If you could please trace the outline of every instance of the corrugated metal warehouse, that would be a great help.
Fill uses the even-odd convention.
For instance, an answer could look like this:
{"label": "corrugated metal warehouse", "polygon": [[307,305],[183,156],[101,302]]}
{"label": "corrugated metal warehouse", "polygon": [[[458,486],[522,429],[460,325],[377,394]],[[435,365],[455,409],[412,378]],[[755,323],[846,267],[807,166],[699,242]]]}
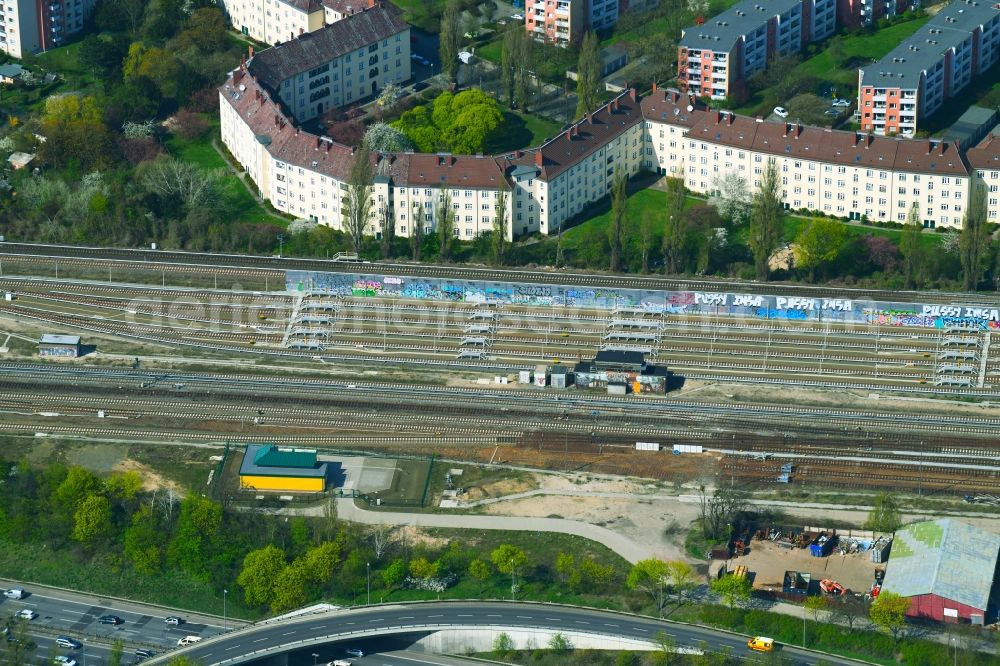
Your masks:
{"label": "corrugated metal warehouse", "polygon": [[907,615],[947,622],[964,621],[982,625],[987,614],[1000,550],[1000,536],[983,530],[967,523],[951,519],[941,519],[912,524],[895,533],[882,589],[910,598],[912,603]]}

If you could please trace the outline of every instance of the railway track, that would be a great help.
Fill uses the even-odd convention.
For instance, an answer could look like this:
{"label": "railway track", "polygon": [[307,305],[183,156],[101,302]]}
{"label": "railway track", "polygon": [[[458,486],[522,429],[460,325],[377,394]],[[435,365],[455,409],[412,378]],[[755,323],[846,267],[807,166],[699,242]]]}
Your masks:
{"label": "railway track", "polygon": [[136,249],[82,247],[15,243],[0,243],[0,256],[104,262],[117,262],[125,267],[135,265],[177,267],[167,270],[189,270],[193,268],[206,268],[238,275],[264,270],[281,272],[289,270],[346,273],[356,272],[417,277],[436,277],[466,280],[599,287],[615,287],[647,290],[726,291],[755,294],[767,294],[779,289],[784,293],[813,297],[850,298],[857,300],[905,301],[998,306],[1000,299],[994,294],[982,294],[873,290],[850,288],[832,288],[793,284],[782,284],[729,280],[692,280],[669,278],[612,275],[561,270],[535,271],[467,266],[440,266],[398,263],[342,262],[325,260]]}

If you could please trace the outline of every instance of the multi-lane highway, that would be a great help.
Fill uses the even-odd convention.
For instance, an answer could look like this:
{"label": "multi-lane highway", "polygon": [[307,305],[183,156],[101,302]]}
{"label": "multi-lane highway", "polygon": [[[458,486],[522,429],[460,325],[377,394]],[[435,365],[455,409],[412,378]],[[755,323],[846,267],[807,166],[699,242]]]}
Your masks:
{"label": "multi-lane highway", "polygon": [[[746,647],[746,637],[725,632],[612,612],[553,605],[500,602],[428,602],[422,603],[366,607],[328,612],[253,625],[179,650],[176,654],[184,654],[206,666],[226,666],[250,663],[270,655],[291,652],[299,654],[312,652],[315,646],[335,644],[365,649],[375,638],[378,645],[388,638],[404,636],[418,637],[441,630],[460,631],[481,628],[515,632],[572,632],[605,637],[612,650],[619,639],[652,643],[659,632],[664,632],[681,647],[719,651],[727,650],[737,655],[751,656]],[[853,664],[857,662],[782,645],[781,654],[793,664]],[[167,664],[168,654],[146,662],[150,664]]]}
{"label": "multi-lane highway", "polygon": [[[82,666],[99,666],[106,664],[111,645],[117,640],[124,641],[125,664],[134,661],[135,648],[146,648],[158,653],[176,646],[178,638],[189,635],[207,637],[222,633],[225,624],[231,628],[244,625],[243,621],[204,616],[155,606],[27,584],[0,580],[0,588],[24,588],[29,594],[23,599],[17,600],[0,597],[0,618],[7,619],[24,608],[37,612],[37,618],[26,622],[26,630],[38,647],[34,651],[34,662],[47,663],[56,655],[70,655]],[[82,643],[82,647],[75,650],[57,646],[54,639],[62,634]],[[124,620],[120,625],[100,624],[99,617],[113,615]],[[165,623],[166,616],[178,616],[186,620],[182,625],[176,626]]]}

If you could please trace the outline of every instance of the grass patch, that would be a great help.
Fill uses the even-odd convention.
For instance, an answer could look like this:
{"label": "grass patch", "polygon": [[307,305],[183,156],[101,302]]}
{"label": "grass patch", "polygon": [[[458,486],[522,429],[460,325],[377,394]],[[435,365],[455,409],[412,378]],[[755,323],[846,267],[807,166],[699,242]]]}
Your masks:
{"label": "grass patch", "polygon": [[552,120],[528,113],[505,109],[503,113],[504,123],[499,131],[488,141],[485,148],[486,152],[494,154],[507,152],[522,148],[541,145],[545,140],[553,137],[561,130],[562,124]]}

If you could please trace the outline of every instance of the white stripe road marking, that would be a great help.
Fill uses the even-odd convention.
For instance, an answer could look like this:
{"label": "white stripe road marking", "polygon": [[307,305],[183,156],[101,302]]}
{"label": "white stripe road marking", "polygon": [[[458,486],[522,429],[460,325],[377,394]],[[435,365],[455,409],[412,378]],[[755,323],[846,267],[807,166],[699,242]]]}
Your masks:
{"label": "white stripe road marking", "polygon": [[501,617],[501,615],[499,614],[487,614],[487,617]]}
{"label": "white stripe road marking", "polygon": [[237,644],[238,645],[233,645],[224,649],[227,651],[231,650],[234,649],[235,649],[240,646]]}
{"label": "white stripe road marking", "polygon": [[261,639],[254,640],[253,643],[257,643],[262,642],[269,640],[268,638],[259,638]]}
{"label": "white stripe road marking", "polygon": [[429,615],[428,617],[430,618],[434,618],[443,617],[443,615],[441,614],[437,614],[433,615]]}
{"label": "white stripe road marking", "polygon": [[461,617],[473,617],[473,615],[471,614],[459,614],[456,616]]}
{"label": "white stripe road marking", "polygon": [[609,627],[618,628],[619,626],[619,625],[607,623],[606,623],[603,625]]}
{"label": "white stripe road marking", "polygon": [[287,632],[280,635],[284,636],[288,636],[293,634],[297,632],[294,631],[289,631],[291,632]]}
{"label": "white stripe road marking", "polygon": [[399,619],[414,619],[414,616],[400,616]]}
{"label": "white stripe road marking", "polygon": [[527,616],[517,615],[516,618],[521,619],[533,619],[532,616]]}
{"label": "white stripe road marking", "polygon": [[589,625],[589,622],[580,620],[577,620],[574,622],[578,624]]}

